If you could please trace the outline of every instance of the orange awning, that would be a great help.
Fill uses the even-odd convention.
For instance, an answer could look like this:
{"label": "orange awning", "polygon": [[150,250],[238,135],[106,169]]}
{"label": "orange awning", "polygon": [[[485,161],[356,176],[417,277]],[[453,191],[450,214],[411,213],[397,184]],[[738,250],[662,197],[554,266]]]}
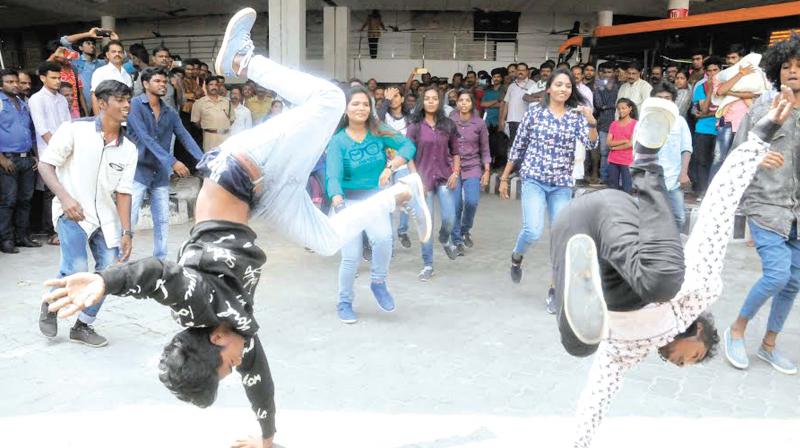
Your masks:
{"label": "orange awning", "polygon": [[789,16],[800,15],[800,1],[746,8],[689,16],[680,18],[671,18],[611,26],[596,26],[594,33],[594,37],[608,37],[644,33],[674,29],[691,28],[739,22],[752,21],[785,17]]}
{"label": "orange awning", "polygon": [[559,54],[563,54],[567,52],[571,46],[582,46],[583,42],[583,36],[576,36],[566,40],[559,48]]}

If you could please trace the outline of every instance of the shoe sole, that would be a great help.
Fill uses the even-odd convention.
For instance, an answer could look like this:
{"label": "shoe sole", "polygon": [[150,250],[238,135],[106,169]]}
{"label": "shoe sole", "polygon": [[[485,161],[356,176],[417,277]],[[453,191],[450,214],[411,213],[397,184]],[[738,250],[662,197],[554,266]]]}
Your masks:
{"label": "shoe sole", "polygon": [[781,373],[788,375],[795,375],[798,371],[796,367],[794,370],[787,370],[777,365],[761,354],[761,352],[757,352],[757,357],[771,366],[776,370]]}
{"label": "shoe sole", "polygon": [[431,238],[432,230],[432,220],[431,215],[426,202],[425,201],[425,196],[424,187],[422,183],[421,179],[418,175],[415,179],[413,187],[408,183],[409,188],[417,188],[417,197],[421,199],[421,202],[426,225],[425,234],[423,238],[421,235],[420,242],[425,243]]}
{"label": "shoe sole", "polygon": [[80,340],[69,338],[69,342],[77,343],[91,347],[96,348],[104,347],[104,346],[108,345],[108,341],[103,342],[105,343],[99,344],[91,344],[87,342]]}
{"label": "shoe sole", "polygon": [[[515,277],[512,270],[511,274],[511,279],[513,283],[518,284],[521,282],[523,275],[521,271],[519,277],[520,278],[515,278]],[[513,270],[513,265],[512,268]]]}
{"label": "shoe sole", "polygon": [[430,280],[433,277],[434,273],[430,273],[432,274],[428,277],[422,277],[418,276],[418,279],[421,281],[426,282]]}
{"label": "shoe sole", "polygon": [[607,333],[608,317],[607,306],[603,296],[595,243],[588,235],[578,234],[571,237],[566,246],[566,251],[564,301],[564,312],[568,322],[576,337],[582,342],[589,345],[598,344]]}
{"label": "shoe sole", "polygon": [[729,352],[729,343],[732,339],[730,335],[730,328],[727,328],[724,333],[723,340],[723,344],[725,356],[727,361],[734,367],[741,370],[745,370],[749,368],[749,363],[742,364],[738,362],[733,359]]}
{"label": "shoe sole", "polygon": [[254,9],[248,7],[239,11],[230,19],[228,24],[214,65],[216,74],[220,75],[226,72],[221,69],[222,58],[220,56],[224,54],[227,50],[228,44],[229,46],[230,36],[233,31],[233,25],[239,21],[243,17],[252,14],[257,14]]}

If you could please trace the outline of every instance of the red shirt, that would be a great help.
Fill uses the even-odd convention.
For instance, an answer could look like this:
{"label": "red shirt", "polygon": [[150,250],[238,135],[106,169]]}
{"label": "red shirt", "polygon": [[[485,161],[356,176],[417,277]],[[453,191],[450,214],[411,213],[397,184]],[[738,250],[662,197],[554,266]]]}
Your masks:
{"label": "red shirt", "polygon": [[[637,122],[635,119],[631,119],[626,125],[621,124],[618,120],[612,122],[609,129],[609,136],[611,140],[631,140],[632,138],[634,129]],[[619,147],[609,151],[608,158],[608,163],[614,163],[618,165],[629,166],[633,164],[633,153],[631,145],[624,147]]]}
{"label": "red shirt", "polygon": [[81,95],[84,87],[80,78],[75,76],[75,72],[70,64],[67,64],[62,67],[60,80],[63,82],[69,82],[72,86],[73,94],[71,103],[69,104],[71,117],[74,118],[80,118],[81,113],[78,96]]}

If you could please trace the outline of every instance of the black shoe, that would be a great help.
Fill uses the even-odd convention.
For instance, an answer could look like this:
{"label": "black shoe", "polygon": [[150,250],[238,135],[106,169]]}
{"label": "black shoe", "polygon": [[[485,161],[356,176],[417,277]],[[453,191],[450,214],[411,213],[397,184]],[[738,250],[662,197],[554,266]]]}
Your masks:
{"label": "black shoe", "polygon": [[464,244],[467,248],[472,248],[474,244],[469,233],[465,233],[463,236],[463,240]]}
{"label": "black shoe", "polygon": [[0,252],[11,254],[15,254],[20,252],[19,251],[12,240],[6,240],[1,243],[0,244]]}
{"label": "black shoe", "polygon": [[523,258],[520,254],[518,260],[516,259],[514,254],[512,254],[511,259],[511,268],[510,272],[512,281],[515,283],[520,283],[523,273],[521,265]]}
{"label": "black shoe", "polygon": [[42,245],[42,244],[36,241],[31,239],[29,235],[24,237],[16,240],[16,246],[19,247],[35,248],[43,246]]}
{"label": "black shoe", "polygon": [[39,328],[42,334],[48,338],[52,338],[56,337],[57,333],[57,314],[54,312],[49,312],[48,308],[49,304],[45,302],[42,302],[39,320]]}
{"label": "black shoe", "polygon": [[458,256],[456,246],[453,245],[448,243],[444,243],[443,248],[446,254],[451,260],[455,260]]}
{"label": "black shoe", "polygon": [[410,248],[411,246],[411,242],[407,234],[399,234],[398,237],[399,237],[401,246],[405,248]]}
{"label": "black shoe", "polygon": [[548,314],[555,315],[557,312],[557,306],[555,296],[555,291],[552,287],[548,289],[548,294],[546,300],[546,310]]}
{"label": "black shoe", "polygon": [[93,347],[101,347],[107,345],[108,342],[106,338],[96,333],[94,329],[91,326],[79,321],[76,321],[75,325],[71,328],[69,337],[70,341],[84,344]]}
{"label": "black shoe", "polygon": [[464,256],[465,254],[465,244],[463,243],[458,243],[456,246],[456,250],[457,256]]}

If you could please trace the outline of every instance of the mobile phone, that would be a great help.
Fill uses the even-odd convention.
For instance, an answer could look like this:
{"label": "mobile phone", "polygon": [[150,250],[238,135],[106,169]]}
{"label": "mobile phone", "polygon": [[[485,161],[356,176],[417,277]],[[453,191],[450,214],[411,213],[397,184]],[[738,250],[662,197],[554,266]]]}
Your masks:
{"label": "mobile phone", "polygon": [[426,74],[429,72],[427,68],[416,68],[415,72],[417,75]]}
{"label": "mobile phone", "polygon": [[110,37],[112,32],[111,30],[101,29],[97,31],[96,34],[99,37]]}

